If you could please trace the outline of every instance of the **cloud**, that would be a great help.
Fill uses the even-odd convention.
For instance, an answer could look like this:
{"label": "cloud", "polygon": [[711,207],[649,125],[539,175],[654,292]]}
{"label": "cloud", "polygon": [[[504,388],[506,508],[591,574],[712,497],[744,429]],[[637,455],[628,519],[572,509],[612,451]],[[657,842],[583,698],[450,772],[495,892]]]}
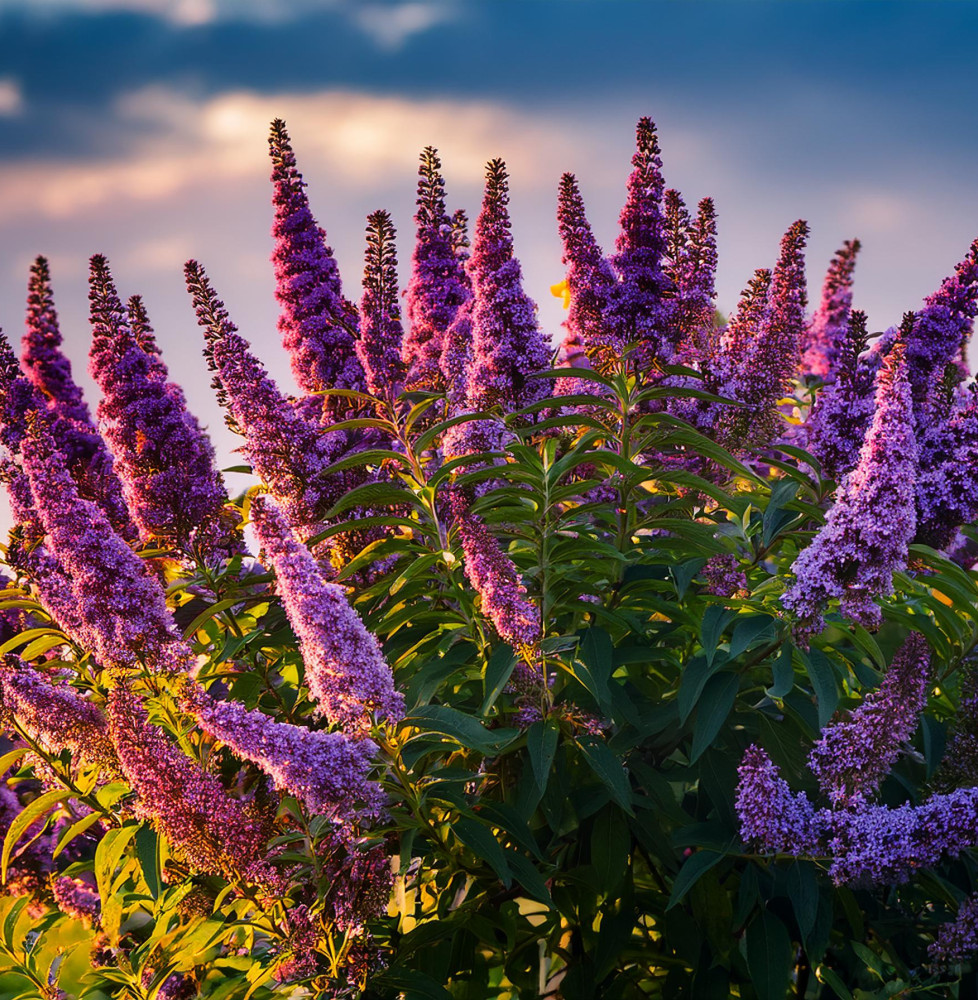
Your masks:
{"label": "cloud", "polygon": [[390,51],[396,51],[404,47],[405,43],[414,36],[425,32],[438,25],[450,22],[456,18],[456,9],[443,3],[406,2],[397,5],[372,3],[352,7],[350,14],[355,24],[363,30],[380,48]]}
{"label": "cloud", "polygon": [[361,190],[415,174],[419,149],[428,144],[439,146],[448,171],[466,184],[480,184],[486,159],[502,154],[521,187],[552,186],[556,178],[554,162],[572,158],[575,143],[570,124],[516,111],[490,101],[416,100],[343,91],[269,96],[239,90],[199,101],[166,89],[150,88],[128,94],[114,108],[120,126],[138,136],[125,154],[65,162],[50,159],[0,164],[0,221],[37,214],[62,219],[124,208],[127,203],[160,201],[187,190],[232,185],[267,176],[265,137],[271,118],[285,115],[303,171],[324,173],[347,189]]}
{"label": "cloud", "polygon": [[23,97],[19,83],[15,80],[7,78],[8,79],[0,79],[0,117],[7,117],[19,114],[23,108]]}

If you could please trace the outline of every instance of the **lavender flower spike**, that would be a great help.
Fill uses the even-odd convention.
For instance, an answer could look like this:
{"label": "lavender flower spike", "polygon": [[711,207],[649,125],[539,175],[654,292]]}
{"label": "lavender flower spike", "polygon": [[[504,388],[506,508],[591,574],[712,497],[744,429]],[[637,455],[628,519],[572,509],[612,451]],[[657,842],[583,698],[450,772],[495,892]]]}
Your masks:
{"label": "lavender flower spike", "polygon": [[815,628],[828,598],[840,598],[841,612],[870,627],[878,626],[882,617],[874,598],[892,593],[892,573],[906,564],[908,547],[916,529],[915,486],[917,475],[917,449],[913,429],[913,414],[903,342],[896,342],[877,377],[876,412],[860,453],[859,464],[846,478],[820,532],[794,562],[795,582],[782,597],[782,603]]}
{"label": "lavender flower spike", "polygon": [[15,656],[8,655],[0,667],[0,698],[4,712],[12,715],[21,729],[46,750],[56,755],[68,748],[76,762],[99,765],[116,771],[118,767],[116,755],[105,730],[105,719],[99,709],[69,686],[52,684],[50,680]]}
{"label": "lavender flower spike", "polygon": [[801,368],[803,373],[829,381],[834,379],[837,358],[846,341],[852,300],[852,279],[858,253],[861,248],[860,240],[846,240],[833,257],[824,280],[819,307],[807,326],[803,336]]}
{"label": "lavender flower spike", "polygon": [[620,233],[612,261],[620,279],[608,315],[614,328],[618,351],[636,341],[641,347],[639,362],[647,366],[655,357],[666,363],[671,360],[677,345],[670,341],[670,329],[672,284],[662,266],[667,247],[666,223],[662,205],[664,186],[656,127],[649,117],[639,119],[636,130],[636,152],[632,159],[633,170],[627,183],[627,199],[620,216]]}
{"label": "lavender flower spike", "polygon": [[474,410],[498,404],[507,409],[518,409],[545,397],[549,388],[544,381],[529,379],[531,373],[549,368],[551,350],[537,323],[535,306],[523,290],[520,265],[514,256],[508,209],[508,177],[503,160],[493,159],[487,166],[487,180],[481,212],[477,220],[472,255],[467,264],[475,296],[472,313],[473,354],[467,388],[467,404]]}
{"label": "lavender flower spike", "polygon": [[[98,408],[99,420],[117,464],[128,504],[144,539],[210,555],[214,547],[214,526],[219,520],[227,497],[215,464],[214,450],[196,419],[188,412],[181,388],[166,381],[167,371],[158,355],[147,353],[131,328],[103,256],[97,255],[91,258],[90,296],[93,337],[89,369],[104,394]],[[140,334],[145,342],[149,323],[140,322]]]}
{"label": "lavender flower spike", "polygon": [[398,293],[395,230],[388,212],[382,210],[373,213],[368,217],[363,294],[360,306],[360,337],[355,348],[365,374],[367,391],[378,398],[393,399],[400,389],[403,381],[403,367],[401,359],[401,343],[403,336]]}
{"label": "lavender flower spike", "polygon": [[61,350],[62,338],[51,286],[48,262],[45,257],[38,257],[32,266],[28,290],[26,330],[22,340],[22,364],[28,378],[46,402],[49,415],[54,421],[56,439],[83,497],[97,504],[107,515],[116,531],[128,540],[134,540],[138,534],[123,497],[123,489],[106,444],[98,433],[80,388],[74,382],[70,363]]}
{"label": "lavender flower spike", "polygon": [[99,894],[83,882],[68,876],[60,876],[52,879],[51,888],[56,904],[62,912],[76,920],[86,921],[91,924],[98,924],[101,914],[101,902]]}
{"label": "lavender flower spike", "polygon": [[778,853],[814,853],[823,830],[819,815],[803,793],[793,795],[787,783],[780,777],[779,770],[764,750],[756,746],[749,746],[738,769],[739,779],[736,798],[736,809],[741,822],[741,836],[745,842],[758,844],[765,850]]}
{"label": "lavender flower spike", "polygon": [[406,311],[410,326],[402,344],[402,358],[406,367],[405,388],[412,389],[438,390],[445,386],[440,361],[445,345],[445,334],[454,321],[460,306],[471,297],[471,290],[455,245],[455,228],[445,209],[441,163],[434,147],[426,147],[421,154],[415,219],[417,236],[412,258],[411,276],[406,289]]}
{"label": "lavender flower spike", "polygon": [[558,228],[562,243],[567,286],[570,296],[569,311],[564,325],[566,330],[562,352],[568,355],[567,346],[580,344],[589,359],[599,364],[607,364],[616,358],[619,348],[605,318],[605,311],[617,280],[612,268],[595,239],[585,213],[585,207],[574,174],[564,173],[560,180],[557,211]]}
{"label": "lavender flower spike", "polygon": [[342,436],[322,434],[318,426],[310,423],[291,407],[231,321],[223,304],[217,297],[202,267],[195,261],[188,261],[185,270],[188,289],[192,296],[199,324],[204,328],[207,341],[206,354],[220,402],[227,412],[229,427],[245,437],[244,453],[256,473],[280,502],[304,539],[308,539],[319,530],[321,516],[339,497],[343,485],[334,479],[324,479],[319,473],[338,456],[334,449],[342,444]]}
{"label": "lavender flower spike", "polygon": [[526,590],[512,561],[502,550],[481,519],[474,515],[458,493],[452,493],[451,504],[455,528],[462,544],[466,577],[481,598],[483,611],[491,620],[501,638],[514,645],[530,645],[539,641],[542,635],[539,611],[526,596]]}
{"label": "lavender flower spike", "polygon": [[902,746],[912,737],[926,703],[931,679],[930,652],[926,641],[920,633],[911,633],[892,661],[879,688],[867,696],[848,718],[834,721],[825,728],[810,753],[809,764],[823,791],[835,806],[846,805],[856,797],[867,798],[874,794],[898,757]]}
{"label": "lavender flower spike", "polygon": [[[276,118],[271,124],[269,145],[272,162],[273,203],[275,211],[272,233],[275,243],[272,259],[276,280],[276,297],[281,307],[279,326],[284,345],[290,355],[293,374],[299,387],[308,394],[331,387],[365,391],[364,374],[355,351],[355,342],[359,335],[357,309],[343,297],[338,269],[324,232],[313,217],[284,121]],[[340,419],[349,404],[343,397],[323,397],[324,414]]]}
{"label": "lavender flower spike", "polygon": [[978,951],[978,894],[973,894],[962,903],[954,920],[944,925],[938,930],[935,940],[928,948],[928,953],[931,960],[939,969],[947,969],[952,966],[970,960]]}
{"label": "lavender flower spike", "polygon": [[342,732],[314,732],[301,727],[277,722],[257,710],[249,711],[235,701],[218,701],[195,685],[186,690],[183,707],[196,718],[203,731],[226,744],[238,757],[255,763],[273,778],[277,789],[301,797],[312,812],[329,815],[342,822],[354,822],[358,815],[375,815],[383,805],[381,787],[367,779],[377,748],[369,739],[354,740]]}
{"label": "lavender flower spike", "polygon": [[265,859],[265,847],[269,834],[267,827],[243,802],[230,798],[217,778],[202,771],[196,763],[168,741],[162,730],[151,724],[140,700],[124,683],[111,691],[109,702],[109,734],[116,749],[123,773],[138,798],[137,814],[148,821],[180,851],[193,871],[226,876],[243,875],[255,881],[268,883],[275,880],[275,872]]}
{"label": "lavender flower spike", "polygon": [[321,712],[330,722],[343,726],[349,732],[364,734],[369,725],[368,714],[392,722],[403,716],[403,698],[395,689],[392,675],[376,640],[350,606],[343,587],[323,581],[312,555],[296,539],[282,510],[269,497],[257,496],[251,507],[254,529],[260,543],[276,572],[277,585],[288,617],[298,637],[309,689]]}
{"label": "lavender flower spike", "polygon": [[56,447],[44,415],[36,412],[28,419],[28,433],[22,444],[23,464],[51,552],[70,581],[77,614],[94,646],[92,650],[105,666],[128,667],[144,661],[178,668],[193,659],[190,651],[180,639],[163,592],[145,564],[112,529],[104,514],[93,504],[81,499]]}

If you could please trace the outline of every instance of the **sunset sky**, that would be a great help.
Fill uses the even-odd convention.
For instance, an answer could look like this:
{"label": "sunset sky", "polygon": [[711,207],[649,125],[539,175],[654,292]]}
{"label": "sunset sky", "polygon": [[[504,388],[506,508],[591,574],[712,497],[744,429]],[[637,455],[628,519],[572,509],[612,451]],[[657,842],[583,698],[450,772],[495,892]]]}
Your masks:
{"label": "sunset sky", "polygon": [[782,231],[799,216],[811,224],[808,283],[816,299],[827,260],[843,239],[858,236],[865,246],[856,271],[856,304],[868,310],[872,329],[888,326],[936,286],[978,235],[978,85],[973,67],[978,5],[958,3],[820,2],[617,2],[613,0],[516,0],[396,3],[288,0],[0,0],[0,325],[19,342],[28,265],[37,252],[49,255],[68,353],[94,404],[87,374],[87,257],[96,251],[108,255],[123,296],[142,292],[174,378],[185,385],[192,407],[213,430],[223,465],[235,461],[200,353],[201,341],[182,282],[182,263],[192,255],[204,262],[235,320],[285,387],[292,387],[278,340],[269,253],[271,216],[266,133],[271,117],[286,118],[315,212],[337,253],[349,297],[358,296],[365,215],[376,207],[390,208],[401,235],[402,275],[410,258],[417,153],[427,143],[440,148],[451,206],[477,212],[484,161],[499,154],[510,164],[515,243],[545,328],[556,335],[563,316],[548,287],[562,277],[554,214],[557,180],[564,169],[577,173],[599,240],[612,250],[637,117],[648,113],[659,126],[667,184],[680,188],[690,204],[711,193],[719,212],[720,308],[729,311],[754,268],[773,264]]}

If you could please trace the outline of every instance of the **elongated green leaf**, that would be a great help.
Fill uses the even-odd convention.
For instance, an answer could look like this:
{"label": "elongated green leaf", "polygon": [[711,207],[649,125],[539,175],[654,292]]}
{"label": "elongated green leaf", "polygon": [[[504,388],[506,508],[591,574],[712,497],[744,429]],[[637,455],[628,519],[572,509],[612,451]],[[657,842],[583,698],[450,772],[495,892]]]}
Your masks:
{"label": "elongated green leaf", "polygon": [[512,674],[517,662],[517,658],[511,647],[503,643],[493,653],[487,663],[484,676],[484,699],[479,713],[485,716],[490,710]]}
{"label": "elongated green leaf", "polygon": [[696,761],[700,756],[713,742],[727,718],[734,704],[739,687],[739,679],[737,675],[729,673],[722,673],[710,678],[705,687],[697,708],[697,714],[693,730],[693,740],[690,758],[691,763]]}
{"label": "elongated green leaf", "polygon": [[6,883],[8,867],[13,850],[22,837],[34,823],[38,821],[55,806],[70,797],[71,793],[64,789],[54,789],[39,796],[24,808],[11,823],[4,839],[0,864],[0,880]]}
{"label": "elongated green leaf", "polygon": [[538,788],[542,791],[546,789],[557,747],[559,734],[557,727],[551,721],[537,720],[527,732],[527,748],[530,759],[532,771]]}
{"label": "elongated green leaf", "polygon": [[56,859],[68,844],[102,819],[100,812],[93,811],[71,825],[62,833],[53,852],[53,857]]}
{"label": "elongated green leaf", "polygon": [[634,815],[632,804],[632,793],[628,775],[622,763],[603,739],[591,736],[581,736],[576,741],[589,767],[605,786],[615,802],[630,815]]}
{"label": "elongated green leaf", "polygon": [[544,878],[531,860],[508,848],[505,852],[505,859],[517,882],[529,893],[530,897],[552,908],[555,905]]}
{"label": "elongated green leaf", "polygon": [[712,663],[704,656],[695,656],[684,668],[681,676],[677,702],[680,723],[684,724],[696,705],[708,680],[720,669],[726,661],[725,655],[721,660]]}
{"label": "elongated green leaf", "polygon": [[790,977],[792,952],[791,941],[786,928],[771,912],[764,910],[749,925],[746,932],[746,958],[752,984],[759,1000],[785,1000]]}
{"label": "elongated green leaf", "polygon": [[122,913],[122,903],[114,889],[114,877],[121,858],[140,827],[136,825],[130,825],[108,831],[101,840],[96,850],[94,870],[102,908],[101,921],[103,930],[113,944],[117,939]]}
{"label": "elongated green leaf", "polygon": [[66,637],[61,632],[51,628],[40,627],[27,630],[18,634],[0,645],[0,657],[18,648],[26,645],[42,637],[49,636],[56,636],[60,638],[62,642],[66,641]]}
{"label": "elongated green leaf", "polygon": [[140,826],[135,836],[136,853],[147,885],[154,900],[158,899],[161,893],[163,885],[162,879],[160,841],[159,836],[153,828],[144,824]]}
{"label": "elongated green leaf", "polygon": [[491,733],[476,719],[444,705],[428,705],[413,709],[410,715],[404,719],[405,724],[449,737],[465,748],[476,750],[484,754],[492,753],[503,743],[508,741],[516,734],[511,730],[495,731]]}
{"label": "elongated green leaf", "polygon": [[710,850],[701,850],[691,855],[682,866],[674,882],[666,908],[667,911],[679,903],[703,874],[719,863],[723,859],[724,854]]}
{"label": "elongated green leaf", "polygon": [[501,845],[489,829],[477,821],[463,818],[453,824],[452,832],[481,859],[490,866],[507,888],[512,885],[512,873]]}
{"label": "elongated green leaf", "polygon": [[835,670],[830,660],[819,649],[811,648],[806,657],[806,664],[811,682],[815,693],[817,705],[819,726],[823,728],[837,708],[839,698]]}
{"label": "elongated green leaf", "polygon": [[387,969],[373,980],[383,986],[399,991],[404,1000],[453,1000],[452,994],[436,981],[429,976],[417,970],[400,967]]}
{"label": "elongated green leaf", "polygon": [[721,605],[711,605],[704,611],[699,633],[700,640],[707,663],[711,665],[722,635],[727,626],[733,621],[736,616],[735,612]]}
{"label": "elongated green leaf", "polygon": [[850,990],[847,988],[839,975],[826,965],[819,965],[815,971],[816,978],[819,982],[824,984],[834,991],[839,1000],[853,1000],[853,996]]}

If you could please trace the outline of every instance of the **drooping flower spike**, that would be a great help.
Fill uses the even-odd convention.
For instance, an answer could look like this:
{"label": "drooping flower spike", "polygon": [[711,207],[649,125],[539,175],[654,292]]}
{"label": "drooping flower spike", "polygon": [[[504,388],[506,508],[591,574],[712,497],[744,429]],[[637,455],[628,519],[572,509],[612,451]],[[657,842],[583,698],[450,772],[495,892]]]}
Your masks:
{"label": "drooping flower spike", "polygon": [[376,814],[382,806],[383,798],[380,786],[368,779],[377,747],[368,739],[353,739],[341,732],[315,732],[302,727],[279,722],[257,710],[248,710],[235,700],[218,701],[197,686],[187,686],[183,699],[183,708],[194,716],[203,731],[226,744],[238,757],[255,763],[273,779],[277,789],[300,797],[312,812],[329,815],[336,820],[348,825]]}
{"label": "drooping flower spike", "polygon": [[[339,272],[325,233],[313,216],[284,121],[276,118],[271,124],[269,146],[272,163],[273,204],[275,213],[272,231],[274,246],[272,257],[276,281],[276,296],[281,308],[279,327],[285,348],[289,353],[295,381],[306,394],[334,388],[365,391],[364,373],[354,348],[359,334],[357,308],[343,296]],[[324,414],[331,419],[342,419],[350,402],[342,397],[325,396],[321,402]]]}
{"label": "drooping flower spike", "polygon": [[204,329],[207,342],[205,355],[212,371],[219,401],[227,412],[229,426],[246,439],[242,450],[255,472],[283,505],[289,518],[305,540],[317,533],[323,512],[340,496],[341,484],[320,474],[337,456],[345,441],[341,434],[323,434],[318,424],[312,424],[283,397],[259,360],[251,353],[248,343],[241,337],[201,266],[195,261],[189,261],[185,268],[187,286],[192,296],[199,324]]}
{"label": "drooping flower spike", "polygon": [[908,546],[916,530],[915,493],[917,474],[917,449],[913,428],[913,410],[902,340],[892,347],[878,376],[873,420],[861,449],[857,466],[845,479],[823,528],[794,561],[795,581],[783,595],[782,603],[801,617],[807,628],[817,631],[827,600],[838,597],[842,613],[871,628],[879,625],[882,615],[874,599],[892,593],[892,573],[906,566]]}
{"label": "drooping flower spike", "polygon": [[114,531],[100,508],[81,498],[54,443],[49,423],[43,413],[32,413],[28,419],[28,432],[21,446],[24,467],[51,553],[70,582],[76,613],[85,629],[77,639],[90,648],[105,666],[124,668],[145,664],[161,669],[185,669],[193,659],[190,649],[182,642],[158,581],[151,574],[146,564]]}
{"label": "drooping flower spike", "polygon": [[411,276],[406,289],[406,312],[410,326],[403,342],[402,358],[406,367],[405,388],[437,390],[446,386],[441,367],[441,359],[445,346],[445,336],[463,303],[472,295],[463,267],[464,261],[459,252],[467,243],[464,212],[450,219],[446,213],[441,163],[436,150],[429,145],[421,153],[415,220],[416,240],[412,258]]}
{"label": "drooping flower spike", "polygon": [[366,734],[372,716],[384,721],[396,721],[403,715],[403,698],[395,689],[391,671],[376,640],[350,605],[343,587],[325,581],[308,549],[297,540],[285,514],[269,496],[257,496],[251,506],[252,521],[257,538],[276,573],[276,583],[289,620],[298,637],[306,672],[306,683],[322,715],[349,733]]}
{"label": "drooping flower spike", "polygon": [[396,232],[388,212],[381,210],[371,214],[368,218],[363,291],[360,307],[360,337],[356,344],[356,352],[364,371],[367,391],[379,399],[393,399],[401,389],[404,377],[404,368],[401,358],[403,331],[401,322],[397,275]]}
{"label": "drooping flower spike", "polygon": [[182,390],[167,379],[168,372],[159,354],[146,352],[144,344],[153,345],[152,332],[142,308],[136,308],[137,334],[130,327],[127,313],[117,294],[105,257],[96,254],[91,260],[90,297],[93,337],[89,369],[104,394],[98,408],[99,421],[113,454],[128,505],[144,539],[211,556],[215,545],[214,531],[227,497],[215,465],[214,449],[195,418],[188,412]]}

